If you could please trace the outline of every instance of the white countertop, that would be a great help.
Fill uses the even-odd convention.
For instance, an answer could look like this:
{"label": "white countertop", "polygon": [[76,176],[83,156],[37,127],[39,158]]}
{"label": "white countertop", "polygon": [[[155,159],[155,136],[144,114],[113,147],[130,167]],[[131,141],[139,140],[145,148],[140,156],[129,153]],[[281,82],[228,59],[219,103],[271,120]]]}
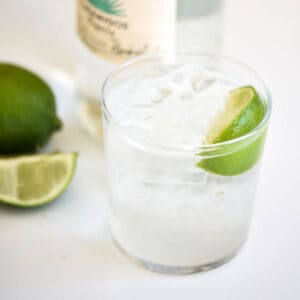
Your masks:
{"label": "white countertop", "polygon": [[[3,0],[0,4],[0,60],[13,60],[32,67],[47,78],[57,94],[59,112],[65,123],[63,131],[55,135],[47,149],[78,150],[80,154],[76,175],[70,187],[58,200],[44,207],[26,210],[0,206],[0,300],[39,299],[99,299],[107,300],[120,299],[124,300],[139,299],[188,299],[265,300],[300,299],[300,197],[298,191],[300,187],[300,95],[300,2],[296,0],[228,0],[226,7],[225,53],[240,59],[253,67],[265,80],[273,95],[274,107],[262,166],[260,182],[249,240],[241,252],[232,261],[221,267],[208,272],[185,276],[172,276],[153,273],[135,265],[117,251],[111,242],[107,219],[107,201],[103,154],[99,146],[87,137],[81,129],[76,116],[72,82],[66,74],[72,69],[74,1],[32,1]],[[59,6],[61,10],[56,13],[55,8]],[[38,51],[37,47],[42,44],[42,48]]]}

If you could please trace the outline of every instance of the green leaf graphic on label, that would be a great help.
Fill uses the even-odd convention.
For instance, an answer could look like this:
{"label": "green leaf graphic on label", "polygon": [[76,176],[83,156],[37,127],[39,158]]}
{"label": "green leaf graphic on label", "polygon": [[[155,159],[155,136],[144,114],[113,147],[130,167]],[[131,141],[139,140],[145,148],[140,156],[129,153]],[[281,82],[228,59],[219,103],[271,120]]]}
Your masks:
{"label": "green leaf graphic on label", "polygon": [[108,14],[119,16],[124,16],[124,10],[120,1],[121,0],[89,0],[90,4],[91,4],[97,8]]}

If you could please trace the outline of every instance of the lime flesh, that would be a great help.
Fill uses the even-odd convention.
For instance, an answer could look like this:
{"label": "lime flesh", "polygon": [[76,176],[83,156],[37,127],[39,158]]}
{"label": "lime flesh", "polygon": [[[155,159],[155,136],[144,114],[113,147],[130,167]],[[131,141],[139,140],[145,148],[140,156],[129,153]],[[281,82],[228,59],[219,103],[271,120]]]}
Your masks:
{"label": "lime flesh", "polygon": [[[266,110],[265,106],[255,89],[251,86],[246,86],[233,90],[229,95],[224,110],[219,113],[213,123],[206,137],[208,144],[214,144],[231,140],[242,136],[250,132],[258,126],[264,117]],[[266,130],[266,125],[261,131],[251,138],[243,140],[228,146],[227,149],[228,154],[223,155],[219,153],[218,157],[203,159],[196,165],[202,168],[209,172],[220,175],[227,176],[231,176],[240,174],[248,170],[254,166],[260,158],[263,148]]]}
{"label": "lime flesh", "polygon": [[75,170],[77,155],[76,153],[51,153],[53,154],[30,155],[11,158],[0,158],[0,202],[16,206],[29,207],[38,206],[49,202],[55,199],[67,188],[73,177]]}

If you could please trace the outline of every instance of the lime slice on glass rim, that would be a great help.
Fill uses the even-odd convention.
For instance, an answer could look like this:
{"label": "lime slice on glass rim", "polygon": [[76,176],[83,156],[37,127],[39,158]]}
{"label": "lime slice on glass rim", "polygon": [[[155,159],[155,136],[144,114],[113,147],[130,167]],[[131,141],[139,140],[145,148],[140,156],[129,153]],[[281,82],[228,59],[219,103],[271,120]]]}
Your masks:
{"label": "lime slice on glass rim", "polygon": [[[209,131],[206,136],[207,144],[214,144],[232,140],[243,136],[255,129],[262,121],[266,113],[266,107],[256,91],[252,86],[245,86],[236,89],[230,92],[226,102],[225,107],[216,117]],[[254,166],[259,159],[261,155],[265,138],[266,126],[260,133],[236,143],[226,146],[226,153],[222,153],[222,150],[218,150],[216,157],[202,159],[197,166],[209,172],[220,175],[227,176],[233,176],[245,172]],[[207,153],[197,153],[203,157]]]}
{"label": "lime slice on glass rim", "polygon": [[73,177],[75,170],[77,157],[77,153],[64,153],[56,152],[56,153],[33,155],[29,155],[10,158],[0,158],[0,202],[16,206],[25,207],[33,207],[48,203],[55,199],[67,188]]}

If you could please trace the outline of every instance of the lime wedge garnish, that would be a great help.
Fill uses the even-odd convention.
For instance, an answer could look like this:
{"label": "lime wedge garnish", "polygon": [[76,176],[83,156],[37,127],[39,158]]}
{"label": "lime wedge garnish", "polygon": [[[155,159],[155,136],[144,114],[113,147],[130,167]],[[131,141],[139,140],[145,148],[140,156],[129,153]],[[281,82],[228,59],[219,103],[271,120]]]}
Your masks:
{"label": "lime wedge garnish", "polygon": [[[234,90],[230,92],[226,102],[225,107],[216,117],[206,137],[208,144],[214,144],[234,139],[242,136],[248,133],[259,125],[265,115],[266,109],[257,92],[252,86],[246,86]],[[203,159],[196,165],[210,172],[221,175],[227,176],[231,176],[243,173],[253,167],[260,157],[262,152],[266,128],[253,137],[229,146],[226,150],[229,154],[218,153],[218,157]]]}
{"label": "lime wedge garnish", "polygon": [[67,188],[73,177],[76,165],[77,153],[54,153],[50,154],[32,155],[11,158],[0,158],[0,202],[23,207],[31,207],[41,205],[49,202],[55,199]]}

